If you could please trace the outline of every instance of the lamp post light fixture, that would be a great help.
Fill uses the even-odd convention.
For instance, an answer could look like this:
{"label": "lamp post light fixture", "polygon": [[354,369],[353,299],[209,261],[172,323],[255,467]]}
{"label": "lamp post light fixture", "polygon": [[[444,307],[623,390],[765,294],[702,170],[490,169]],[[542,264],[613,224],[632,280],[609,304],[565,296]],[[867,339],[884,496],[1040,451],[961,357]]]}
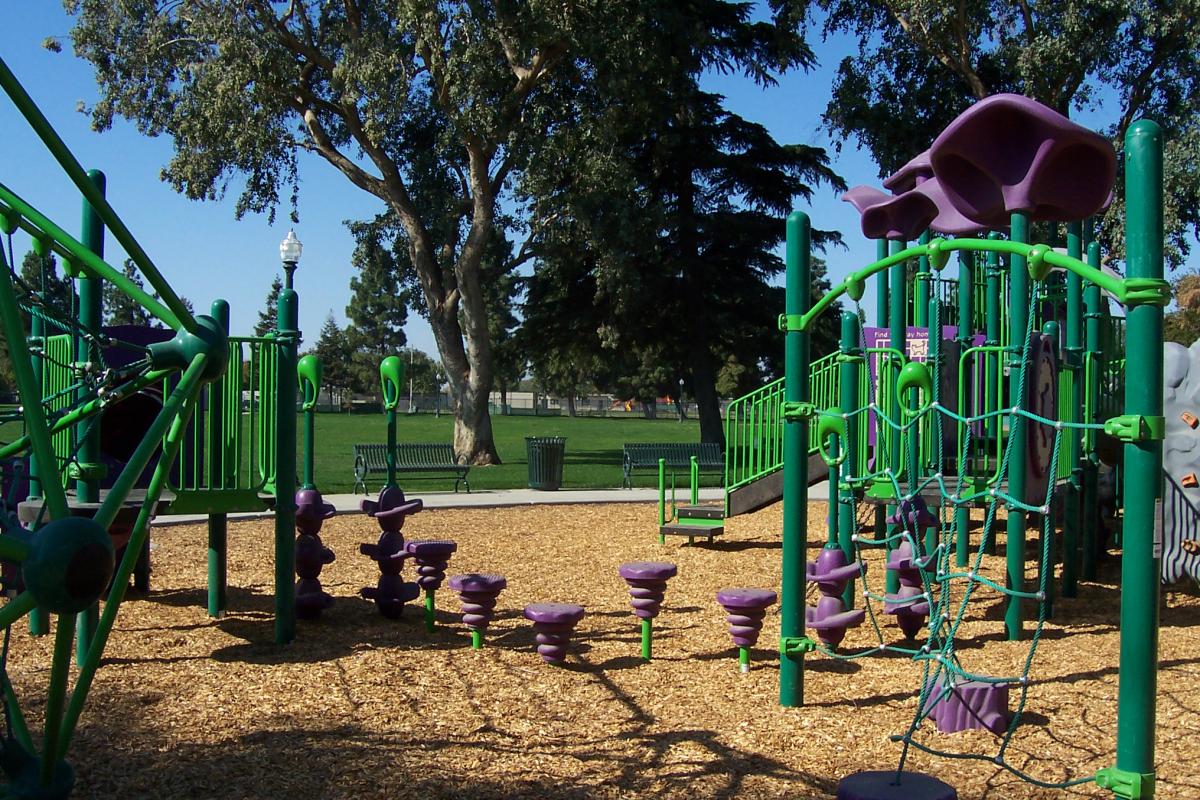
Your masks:
{"label": "lamp post light fixture", "polygon": [[295,235],[294,230],[289,230],[288,234],[281,242],[279,248],[280,257],[285,271],[285,288],[293,289],[293,274],[297,267],[302,251],[302,244]]}

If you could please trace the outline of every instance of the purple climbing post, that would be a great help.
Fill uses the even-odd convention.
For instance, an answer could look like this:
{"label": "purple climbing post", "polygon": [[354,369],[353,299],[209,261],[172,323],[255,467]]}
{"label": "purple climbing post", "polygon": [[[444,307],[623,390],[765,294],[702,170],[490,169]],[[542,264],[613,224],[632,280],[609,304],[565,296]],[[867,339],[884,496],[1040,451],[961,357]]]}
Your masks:
{"label": "purple climbing post", "polygon": [[524,616],[532,621],[536,635],[538,653],[547,664],[561,665],[566,658],[566,649],[572,631],[584,614],[584,608],[578,605],[562,603],[529,604],[524,610]]}
{"label": "purple climbing post", "polygon": [[864,568],[860,561],[848,562],[844,552],[836,544],[824,548],[820,551],[815,562],[807,562],[806,569],[807,582],[816,584],[821,595],[815,607],[806,607],[806,625],[815,631],[819,640],[831,648],[835,648],[842,642],[848,629],[860,625],[865,619],[865,609],[847,609],[843,597],[847,584],[863,574]]}
{"label": "purple climbing post", "polygon": [[321,493],[314,488],[303,488],[296,493],[296,512],[295,519],[298,532],[295,548],[295,568],[298,578],[296,586],[294,604],[297,618],[308,620],[317,619],[322,611],[333,605],[333,597],[323,590],[319,577],[324,566],[333,562],[336,557],[332,550],[324,545],[319,535],[323,522],[336,514],[334,506],[323,501]]}
{"label": "purple climbing post", "polygon": [[839,781],[836,796],[838,800],[957,800],[958,796],[955,789],[937,778],[920,773],[892,770],[858,772],[848,776]]}
{"label": "purple climbing post", "polygon": [[506,579],[499,575],[470,573],[451,577],[448,582],[449,588],[459,594],[463,610],[463,622],[472,632],[472,649],[481,649],[483,642],[483,635],[490,623],[500,593],[506,586]]}
{"label": "purple climbing post", "polygon": [[401,574],[404,560],[411,556],[405,549],[405,541],[402,530],[406,517],[422,510],[423,504],[421,500],[407,500],[399,487],[390,486],[381,491],[378,501],[361,500],[361,509],[378,522],[382,531],[376,544],[360,544],[360,552],[376,561],[382,573],[376,586],[363,588],[360,593],[364,598],[374,601],[381,614],[391,619],[399,618],[406,602],[416,599],[421,590],[417,583],[405,582]]}
{"label": "purple climbing post", "polygon": [[897,575],[899,579],[899,586],[897,592],[885,594],[884,612],[896,616],[897,623],[908,639],[915,639],[924,624],[925,619],[929,612],[930,604],[924,592],[920,571],[923,567],[922,563],[914,556],[911,543],[905,540],[889,553],[885,569]]}
{"label": "purple climbing post", "polygon": [[750,672],[750,648],[756,644],[760,633],[767,608],[777,602],[777,593],[771,590],[751,588],[729,588],[720,590],[717,594],[717,602],[723,606],[727,613],[726,619],[732,639],[739,649],[739,668],[741,672]]}
{"label": "purple climbing post", "polygon": [[450,556],[457,550],[457,544],[450,540],[410,540],[405,547],[406,553],[413,557],[417,564],[418,586],[425,591],[425,623],[427,631],[431,632],[435,631],[435,605],[434,594],[445,578],[445,572]]}
{"label": "purple climbing post", "polygon": [[641,619],[641,655],[646,662],[652,659],[652,635],[653,619],[659,614],[664,597],[667,580],[677,575],[677,568],[675,564],[667,562],[631,562],[619,566],[619,574],[627,582],[635,615]]}

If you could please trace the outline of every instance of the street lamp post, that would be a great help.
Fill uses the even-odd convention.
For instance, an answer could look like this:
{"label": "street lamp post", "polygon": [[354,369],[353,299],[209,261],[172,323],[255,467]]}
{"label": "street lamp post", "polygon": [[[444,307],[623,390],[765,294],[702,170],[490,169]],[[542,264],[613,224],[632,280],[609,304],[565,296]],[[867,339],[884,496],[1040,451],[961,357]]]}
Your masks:
{"label": "street lamp post", "polygon": [[279,253],[285,272],[285,286],[278,297],[276,323],[277,367],[276,403],[275,518],[275,637],[277,645],[293,641],[295,634],[295,601],[296,431],[297,352],[299,335],[298,324],[298,297],[293,288],[293,278],[303,247],[292,230],[279,245]]}
{"label": "street lamp post", "polygon": [[683,396],[684,388],[684,380],[681,376],[679,380],[679,390],[677,398],[679,417],[678,421],[682,424],[685,418],[685,412]]}
{"label": "street lamp post", "polygon": [[293,289],[293,275],[297,267],[302,251],[302,245],[295,235],[294,230],[290,230],[279,246],[280,257],[285,271],[285,289]]}

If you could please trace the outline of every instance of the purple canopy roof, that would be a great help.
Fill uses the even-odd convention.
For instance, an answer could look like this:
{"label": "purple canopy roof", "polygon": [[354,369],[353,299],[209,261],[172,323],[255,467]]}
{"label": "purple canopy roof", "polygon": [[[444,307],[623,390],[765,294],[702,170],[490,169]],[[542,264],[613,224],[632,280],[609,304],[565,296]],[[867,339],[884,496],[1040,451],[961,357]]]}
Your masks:
{"label": "purple canopy roof", "polygon": [[929,155],[928,149],[913,158],[893,174],[882,181],[883,187],[896,195],[912,189],[916,186],[933,177],[934,174]]}
{"label": "purple canopy roof", "polygon": [[1081,126],[1034,100],[1015,94],[999,94],[984,99],[962,113],[935,140],[929,151],[932,167],[952,205],[966,217],[996,228],[1007,223],[1012,211],[1028,212],[1033,220],[1068,221],[1082,219],[1102,209],[1110,197],[1116,170],[1116,157],[1112,145],[1105,137]]}

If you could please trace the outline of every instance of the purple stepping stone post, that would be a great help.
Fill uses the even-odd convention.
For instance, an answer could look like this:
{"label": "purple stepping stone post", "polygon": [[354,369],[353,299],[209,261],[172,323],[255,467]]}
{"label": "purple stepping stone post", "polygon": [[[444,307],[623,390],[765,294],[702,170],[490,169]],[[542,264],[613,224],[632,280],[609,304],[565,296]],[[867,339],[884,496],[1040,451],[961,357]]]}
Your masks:
{"label": "purple stepping stone post", "polygon": [[448,584],[451,589],[459,594],[463,610],[463,622],[472,632],[472,649],[482,649],[483,634],[489,625],[500,593],[506,586],[506,579],[501,575],[469,573],[450,577]]}
{"label": "purple stepping stone post", "polygon": [[732,639],[739,649],[739,667],[741,672],[748,672],[750,668],[750,649],[756,643],[760,633],[767,608],[777,602],[777,593],[771,590],[752,588],[730,588],[720,590],[717,594],[717,600],[725,609],[727,613],[726,619]]}
{"label": "purple stepping stone post", "polygon": [[324,501],[320,492],[314,488],[303,488],[296,493],[296,522],[298,533],[295,548],[295,569],[298,577],[294,601],[297,617],[307,620],[317,619],[322,612],[333,604],[333,597],[323,590],[319,578],[320,573],[325,565],[332,563],[336,557],[332,550],[324,545],[319,535],[323,522],[336,514],[334,506]]}
{"label": "purple stepping stone post", "polygon": [[659,613],[664,598],[667,580],[677,575],[677,568],[675,564],[667,562],[631,562],[619,566],[619,574],[627,582],[635,615],[641,619],[642,647],[642,658],[647,661],[651,660],[652,650],[652,621]]}
{"label": "purple stepping stone post", "polygon": [[860,625],[865,618],[865,609],[847,609],[842,596],[848,583],[861,575],[864,570],[860,561],[849,562],[840,547],[834,546],[821,549],[815,562],[807,562],[806,569],[807,582],[816,584],[821,594],[816,607],[806,607],[806,625],[815,631],[819,640],[831,648],[836,648],[844,638],[848,629]]}
{"label": "purple stepping stone post", "polygon": [[402,527],[407,516],[422,511],[423,505],[421,500],[407,500],[402,490],[393,486],[381,491],[378,501],[362,500],[360,506],[362,510],[378,522],[382,532],[376,544],[360,544],[360,552],[376,561],[382,573],[376,586],[363,588],[360,593],[364,598],[374,601],[381,614],[391,619],[400,618],[405,603],[417,598],[420,593],[420,588],[417,583],[405,582],[401,574],[404,560],[410,557],[410,553],[406,552]]}
{"label": "purple stepping stone post", "polygon": [[450,556],[457,550],[457,544],[450,540],[410,540],[405,547],[405,551],[416,560],[419,587],[425,591],[425,624],[428,631],[433,632],[435,628],[435,607],[434,594],[445,578],[445,572]]}
{"label": "purple stepping stone post", "polygon": [[572,630],[584,614],[584,608],[578,605],[562,603],[544,603],[528,605],[524,610],[524,616],[533,622],[538,644],[538,652],[546,663],[554,665],[562,664],[566,655],[566,649]]}
{"label": "purple stepping stone post", "polygon": [[937,778],[920,773],[892,770],[859,772],[845,777],[839,782],[836,796],[838,800],[957,800],[958,796],[955,789]]}
{"label": "purple stepping stone post", "polygon": [[939,732],[952,733],[970,729],[986,729],[997,735],[1004,733],[1009,723],[1009,685],[1004,683],[992,683],[981,681],[960,681],[948,693],[942,680],[937,680],[933,685],[925,704],[927,717],[935,721]]}
{"label": "purple stepping stone post", "polygon": [[913,555],[911,542],[904,541],[889,554],[885,569],[897,573],[899,584],[898,592],[885,595],[884,612],[896,616],[897,623],[908,639],[914,639],[923,626],[930,607],[928,600],[924,594],[922,579],[920,573],[922,566],[919,560]]}

